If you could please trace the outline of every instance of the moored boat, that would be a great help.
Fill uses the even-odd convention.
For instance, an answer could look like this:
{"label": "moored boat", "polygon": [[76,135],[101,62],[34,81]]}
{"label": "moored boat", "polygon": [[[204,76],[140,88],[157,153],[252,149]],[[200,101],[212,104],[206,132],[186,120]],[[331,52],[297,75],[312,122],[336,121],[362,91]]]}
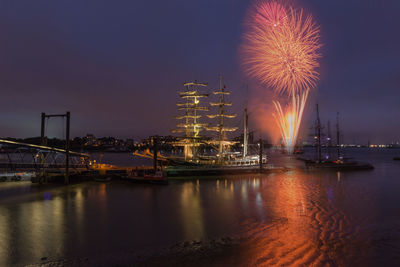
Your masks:
{"label": "moored boat", "polygon": [[311,169],[322,169],[329,170],[342,171],[363,170],[370,170],[374,169],[373,165],[369,164],[370,163],[365,163],[354,161],[344,161],[340,160],[332,161],[323,161],[319,162],[317,161],[305,160],[305,162],[306,168]]}
{"label": "moored boat", "polygon": [[121,178],[124,180],[139,183],[162,184],[168,184],[168,178],[164,175],[163,171],[149,172],[149,173],[133,171],[126,176]]}
{"label": "moored boat", "polygon": [[107,177],[103,177],[99,176],[100,177],[95,177],[93,180],[97,182],[110,182],[112,179],[112,177],[108,176]]}
{"label": "moored boat", "polygon": [[305,163],[306,169],[319,169],[341,171],[371,170],[374,169],[373,165],[369,163],[364,163],[353,160],[350,158],[345,158],[341,155],[339,137],[340,137],[339,124],[339,113],[337,113],[336,135],[337,135],[337,160],[329,160],[329,157],[325,160],[322,159],[321,152],[321,126],[320,122],[318,104],[316,106],[317,120],[316,127],[317,133],[315,137],[317,142],[317,160],[302,159]]}

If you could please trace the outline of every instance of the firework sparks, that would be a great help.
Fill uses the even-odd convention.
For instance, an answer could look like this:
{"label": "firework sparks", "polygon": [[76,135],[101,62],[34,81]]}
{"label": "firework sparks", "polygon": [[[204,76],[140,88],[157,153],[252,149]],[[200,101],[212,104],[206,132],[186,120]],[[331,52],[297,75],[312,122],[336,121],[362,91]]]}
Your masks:
{"label": "firework sparks", "polygon": [[299,93],[304,90],[315,87],[318,76],[316,69],[319,65],[317,60],[321,55],[317,52],[320,47],[319,38],[319,29],[313,21],[312,17],[303,15],[303,10],[297,11],[291,8],[286,10],[282,5],[274,2],[261,5],[257,7],[255,13],[252,17],[253,21],[250,25],[250,31],[244,36],[246,41],[243,48],[244,56],[244,63],[247,73],[272,87],[278,93],[291,95]]}
{"label": "firework sparks", "polygon": [[286,7],[278,2],[271,1],[256,5],[251,17],[249,32],[244,35],[245,41],[243,48],[244,55],[243,62],[247,73],[273,88],[275,92],[291,97],[288,106],[284,111],[279,102],[273,101],[276,111],[275,118],[280,129],[283,141],[289,153],[293,153],[308,95],[310,89],[316,86],[319,74],[316,70],[319,66],[318,60],[321,55],[317,52],[321,46],[319,39],[319,28],[315,23],[310,15],[304,15],[302,10],[297,11],[290,7]]}
{"label": "firework sparks", "polygon": [[261,25],[265,25],[269,27],[277,27],[286,23],[287,21],[287,14],[285,8],[280,4],[276,2],[264,2],[266,3],[261,3],[257,8],[258,12],[256,14],[255,18],[255,22]]}
{"label": "firework sparks", "polygon": [[276,109],[276,113],[273,114],[279,126],[283,141],[289,154],[293,153],[297,138],[303,114],[309,91],[308,89],[298,95],[291,95],[291,101],[284,112],[281,105],[278,101],[274,101],[274,105]]}

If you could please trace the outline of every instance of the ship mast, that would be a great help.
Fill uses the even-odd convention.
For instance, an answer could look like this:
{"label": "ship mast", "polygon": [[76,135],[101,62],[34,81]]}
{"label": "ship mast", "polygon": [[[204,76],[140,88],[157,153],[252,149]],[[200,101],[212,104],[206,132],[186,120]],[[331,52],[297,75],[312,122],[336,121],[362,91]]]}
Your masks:
{"label": "ship mast", "polygon": [[316,123],[317,137],[317,144],[318,162],[320,163],[322,159],[321,154],[321,126],[319,114],[319,108],[317,103],[316,105],[316,111],[317,119]]}
{"label": "ship mast", "polygon": [[[243,157],[246,157],[248,152],[248,120],[247,103],[247,95],[246,98],[245,102],[244,117],[244,124],[243,141]],[[248,86],[247,89],[248,91]],[[247,91],[246,92],[247,94]]]}
{"label": "ship mast", "polygon": [[327,150],[329,159],[331,159],[331,152],[332,142],[331,131],[330,120],[328,120],[327,129],[328,135],[326,139],[327,139]]}
{"label": "ship mast", "polygon": [[205,83],[200,83],[196,81],[192,82],[184,83],[185,91],[179,92],[179,97],[187,101],[183,103],[177,103],[178,110],[183,110],[185,111],[184,115],[174,117],[179,120],[184,120],[184,122],[177,124],[177,129],[172,130],[172,132],[179,133],[185,133],[185,136],[179,142],[175,143],[175,145],[184,147],[184,156],[186,161],[192,161],[196,159],[197,155],[197,149],[200,144],[201,139],[200,132],[208,125],[205,123],[200,123],[199,119],[203,116],[198,113],[204,111],[209,111],[208,107],[202,106],[200,104],[200,98],[208,97],[210,95],[206,94],[200,93],[200,87],[205,87],[208,85]]}
{"label": "ship mast", "polygon": [[226,118],[235,118],[237,114],[227,114],[225,110],[225,106],[230,106],[233,104],[230,102],[225,102],[225,95],[230,95],[230,92],[225,90],[225,86],[222,86],[222,76],[220,76],[219,83],[219,90],[212,93],[215,95],[219,95],[219,102],[210,102],[210,105],[218,107],[218,113],[213,115],[207,115],[211,119],[218,118],[220,122],[214,127],[207,127],[207,130],[214,131],[218,132],[218,142],[217,140],[218,148],[218,162],[221,163],[223,162],[223,158],[225,151],[225,147],[233,144],[235,142],[228,141],[226,136],[226,132],[234,131],[238,129],[237,127],[226,127],[224,120]]}
{"label": "ship mast", "polygon": [[336,123],[336,131],[337,147],[337,158],[339,161],[340,157],[340,139],[339,122],[339,112],[337,112]]}

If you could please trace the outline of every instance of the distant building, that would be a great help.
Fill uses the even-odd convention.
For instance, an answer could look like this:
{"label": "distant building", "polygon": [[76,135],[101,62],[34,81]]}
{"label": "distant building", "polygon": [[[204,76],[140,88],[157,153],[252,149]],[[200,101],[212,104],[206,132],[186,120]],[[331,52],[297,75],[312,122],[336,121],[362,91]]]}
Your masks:
{"label": "distant building", "polygon": [[134,145],[134,139],[127,139],[126,142],[126,146],[131,147],[135,146]]}
{"label": "distant building", "polygon": [[95,136],[92,134],[87,134],[85,138],[85,145],[88,146],[92,146],[97,144],[97,140]]}

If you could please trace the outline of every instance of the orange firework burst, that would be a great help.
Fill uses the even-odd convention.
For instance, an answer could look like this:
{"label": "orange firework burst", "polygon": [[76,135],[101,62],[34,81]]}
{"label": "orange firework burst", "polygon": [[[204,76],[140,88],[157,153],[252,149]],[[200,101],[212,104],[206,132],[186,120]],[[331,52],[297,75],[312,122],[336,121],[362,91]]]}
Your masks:
{"label": "orange firework burst", "polygon": [[276,2],[265,2],[257,6],[258,11],[255,15],[255,17],[254,21],[259,24],[262,25],[270,27],[277,27],[287,22],[287,14],[285,8],[280,4]]}
{"label": "orange firework burst", "polygon": [[253,14],[249,33],[244,35],[246,41],[243,48],[245,68],[248,74],[273,87],[276,92],[291,95],[301,92],[306,89],[315,87],[318,76],[316,69],[319,65],[317,59],[321,56],[317,51],[321,46],[319,42],[319,29],[313,21],[312,16],[304,16],[302,10],[297,11],[292,8],[285,9],[282,5],[273,2],[260,5],[256,8],[255,14]]}
{"label": "orange firework burst", "polygon": [[319,75],[316,69],[319,67],[318,59],[320,55],[318,51],[320,47],[319,27],[314,23],[311,15],[304,15],[302,10],[297,11],[290,7],[286,7],[275,0],[256,5],[251,17],[249,32],[244,35],[245,41],[243,48],[243,62],[247,73],[273,88],[275,92],[289,96],[291,100],[286,108],[282,109],[280,102],[274,101],[276,112],[275,117],[288,152],[293,153],[310,87],[315,88]]}

